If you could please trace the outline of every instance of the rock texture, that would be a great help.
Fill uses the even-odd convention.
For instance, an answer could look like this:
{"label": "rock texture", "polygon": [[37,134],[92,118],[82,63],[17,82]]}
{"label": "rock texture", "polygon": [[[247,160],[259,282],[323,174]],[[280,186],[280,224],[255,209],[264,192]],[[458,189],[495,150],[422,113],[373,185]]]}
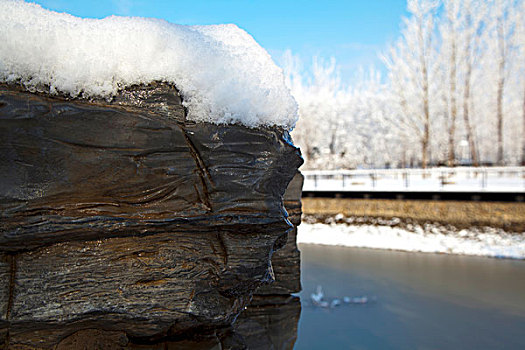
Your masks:
{"label": "rock texture", "polygon": [[251,302],[238,318],[233,327],[234,332],[243,340],[243,344],[249,349],[293,349],[297,336],[297,329],[301,311],[301,304],[299,298],[290,294],[301,291],[300,270],[300,253],[297,247],[296,239],[297,235],[297,227],[301,221],[301,197],[304,178],[302,174],[298,172],[287,187],[284,197],[284,202],[294,228],[290,231],[285,245],[272,255],[272,263],[275,279],[272,283],[263,285],[257,289]]}
{"label": "rock texture", "polygon": [[274,278],[270,259],[274,251],[284,245],[291,227],[283,207],[282,195],[302,161],[298,150],[291,143],[287,132],[279,129],[251,129],[236,125],[218,125],[188,122],[180,98],[174,87],[160,83],[124,90],[112,101],[71,100],[29,93],[12,86],[0,85],[0,272],[0,342],[12,347],[51,348],[66,340],[74,341],[89,329],[109,335],[108,341],[123,345],[125,337],[139,344],[197,329],[228,326],[246,305],[255,289]]}
{"label": "rock texture", "polygon": [[234,327],[235,333],[241,337],[247,349],[254,350],[269,350],[286,349],[293,350],[297,337],[297,329],[301,311],[301,305],[298,297],[287,295],[255,295],[249,306],[239,317],[236,321]]}
{"label": "rock texture", "polygon": [[284,204],[289,216],[289,219],[293,225],[293,229],[289,231],[287,241],[283,248],[274,253],[272,257],[272,263],[275,279],[273,283],[267,284],[262,286],[257,289],[256,294],[261,295],[286,295],[301,292],[300,267],[300,253],[298,249],[296,241],[297,235],[297,226],[301,224],[302,206],[301,197],[304,180],[304,176],[298,171],[285,191],[284,200]]}

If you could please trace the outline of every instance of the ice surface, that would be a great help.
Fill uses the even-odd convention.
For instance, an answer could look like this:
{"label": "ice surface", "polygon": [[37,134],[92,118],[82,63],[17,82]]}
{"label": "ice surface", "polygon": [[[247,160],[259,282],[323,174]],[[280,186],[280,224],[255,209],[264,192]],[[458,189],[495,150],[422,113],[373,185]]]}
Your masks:
{"label": "ice surface", "polygon": [[32,91],[67,94],[73,96],[109,98],[125,86],[161,81],[174,83],[180,91],[191,120],[218,123],[240,123],[250,127],[278,125],[287,128],[293,127],[297,118],[297,105],[285,83],[281,69],[276,66],[266,51],[258,45],[250,35],[235,25],[183,26],[156,19],[121,17],[114,16],[102,19],[81,19],[68,14],[45,10],[38,5],[15,0],[0,0],[0,82],[19,83]]}
{"label": "ice surface", "polygon": [[509,233],[500,229],[490,228],[450,231],[445,230],[441,227],[428,225],[424,228],[419,226],[410,231],[402,228],[376,225],[316,224],[302,223],[298,228],[297,243],[331,245],[407,251],[472,255],[506,258],[525,259],[525,233]]}

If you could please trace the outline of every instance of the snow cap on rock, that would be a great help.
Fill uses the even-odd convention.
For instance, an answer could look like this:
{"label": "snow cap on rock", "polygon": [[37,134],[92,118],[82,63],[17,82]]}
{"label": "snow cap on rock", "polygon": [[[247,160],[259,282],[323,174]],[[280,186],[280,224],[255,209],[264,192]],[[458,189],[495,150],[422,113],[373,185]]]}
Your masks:
{"label": "snow cap on rock", "polygon": [[17,0],[0,0],[0,82],[22,84],[29,90],[89,98],[94,97],[111,98],[118,90],[131,85],[162,81],[172,83],[178,88],[183,98],[183,103],[188,109],[188,119],[222,124],[239,123],[251,127],[280,125],[285,128],[293,128],[297,119],[297,105],[285,83],[282,70],[276,66],[267,52],[246,32],[234,25],[184,26],[157,19],[122,17],[113,16],[102,19],[82,19],[68,14],[49,11],[38,5]]}

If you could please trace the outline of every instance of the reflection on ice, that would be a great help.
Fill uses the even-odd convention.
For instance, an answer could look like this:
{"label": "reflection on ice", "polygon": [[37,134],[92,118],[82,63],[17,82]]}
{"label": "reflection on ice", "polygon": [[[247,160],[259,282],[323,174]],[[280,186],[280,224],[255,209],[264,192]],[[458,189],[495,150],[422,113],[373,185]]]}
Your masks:
{"label": "reflection on ice", "polygon": [[318,285],[317,288],[316,293],[311,294],[312,303],[317,304],[321,303],[324,296],[324,294],[320,285]]}
{"label": "reflection on ice", "polygon": [[[325,300],[323,290],[321,285],[317,285],[316,292],[310,295],[311,305],[315,307],[328,308],[334,308],[342,305],[341,298],[334,298],[329,300]],[[376,297],[360,296],[356,297],[352,297],[344,296],[342,300],[344,304],[366,304],[372,301],[376,301],[377,299]]]}

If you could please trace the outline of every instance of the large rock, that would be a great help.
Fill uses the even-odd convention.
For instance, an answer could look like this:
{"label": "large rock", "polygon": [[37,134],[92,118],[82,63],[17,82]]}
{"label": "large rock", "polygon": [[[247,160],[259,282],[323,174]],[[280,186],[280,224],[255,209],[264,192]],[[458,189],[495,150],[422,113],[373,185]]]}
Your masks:
{"label": "large rock", "polygon": [[297,236],[297,227],[301,222],[302,209],[301,198],[304,176],[298,171],[285,191],[284,198],[285,207],[289,215],[290,222],[294,225],[293,229],[289,231],[286,244],[272,256],[272,264],[275,277],[275,282],[261,286],[257,289],[256,294],[261,295],[287,295],[293,293],[297,293],[301,291],[300,269],[300,252],[298,249],[296,240]]}
{"label": "large rock", "polygon": [[240,336],[247,348],[251,350],[293,350],[297,337],[297,331],[301,310],[301,305],[298,297],[287,295],[255,295],[249,307],[242,313],[236,321],[234,327],[236,334]]}
{"label": "large rock", "polygon": [[155,350],[171,349],[176,350],[196,350],[239,349],[262,350],[293,349],[297,336],[297,329],[301,308],[299,297],[279,295],[254,296],[250,305],[237,319],[232,327],[213,328],[203,327],[194,332],[175,335],[153,341],[147,341],[134,339],[122,331],[106,331],[98,329],[84,329],[75,332],[60,341],[55,350],[86,349],[115,349],[130,350],[134,349]]}
{"label": "large rock", "polygon": [[161,83],[126,89],[111,101],[72,100],[29,93],[11,86],[0,85],[0,270],[0,343],[45,348],[56,346],[64,338],[88,329],[124,335],[141,343],[206,327],[228,326],[247,304],[256,288],[274,278],[270,261],[274,251],[285,243],[291,227],[283,207],[283,193],[302,161],[298,150],[291,143],[286,131],[275,128],[252,129],[237,125],[219,125],[188,122],[179,95],[173,87]]}
{"label": "large rock", "polygon": [[301,291],[300,270],[300,253],[297,247],[297,227],[301,221],[301,197],[304,178],[302,174],[297,172],[285,191],[284,202],[294,228],[290,231],[285,245],[272,255],[272,263],[275,279],[272,283],[265,284],[257,289],[251,302],[236,320],[234,326],[234,333],[242,339],[244,345],[249,349],[283,349],[293,349],[297,336],[297,329],[301,311],[301,304],[299,298],[290,294]]}

